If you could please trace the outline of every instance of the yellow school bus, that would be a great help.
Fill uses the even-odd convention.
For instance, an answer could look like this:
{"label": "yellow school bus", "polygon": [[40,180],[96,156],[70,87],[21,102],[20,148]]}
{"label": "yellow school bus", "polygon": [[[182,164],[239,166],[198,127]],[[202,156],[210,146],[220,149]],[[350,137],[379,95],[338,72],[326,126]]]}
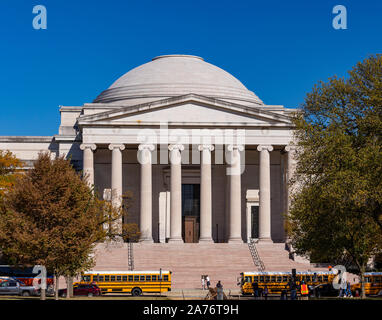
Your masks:
{"label": "yellow school bus", "polygon": [[171,291],[171,271],[161,271],[94,271],[84,272],[81,277],[81,283],[95,283],[100,287],[102,294],[111,293],[130,293],[134,296],[138,296],[144,293],[159,293]]}
{"label": "yellow school bus", "polygon": [[[365,281],[364,286],[366,295],[382,295],[382,272],[366,272],[368,273],[364,273],[364,277]],[[351,286],[351,290],[354,295],[357,289],[360,295],[361,291],[361,283],[357,283]]]}
{"label": "yellow school bus", "polygon": [[[263,290],[266,285],[270,294],[279,294],[285,289],[289,290],[288,283],[292,276],[292,272],[242,272],[238,280],[238,284],[241,288],[241,293],[244,295],[253,294],[253,290],[252,283],[257,282],[260,290]],[[315,286],[322,283],[331,283],[335,277],[335,273],[331,271],[319,271],[313,272],[310,271],[306,272],[296,272],[296,284],[299,285],[303,281],[309,286]]]}

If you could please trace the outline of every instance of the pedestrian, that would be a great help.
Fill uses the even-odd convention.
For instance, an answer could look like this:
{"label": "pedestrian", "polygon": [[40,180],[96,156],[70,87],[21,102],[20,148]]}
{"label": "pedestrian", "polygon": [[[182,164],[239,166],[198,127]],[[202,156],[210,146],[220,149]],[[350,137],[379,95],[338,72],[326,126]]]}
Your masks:
{"label": "pedestrian", "polygon": [[340,279],[340,286],[339,297],[343,297],[347,296],[344,294],[346,294],[347,284],[345,280],[344,279]]}
{"label": "pedestrian", "polygon": [[220,280],[219,280],[216,285],[216,288],[222,288],[223,287]]}
{"label": "pedestrian", "polygon": [[222,300],[224,299],[223,288],[223,284],[222,286],[220,279],[216,285],[217,299],[218,300]]}
{"label": "pedestrian", "polygon": [[302,281],[301,284],[301,290],[300,288],[301,295],[301,299],[304,300],[308,300],[309,296],[309,289],[307,285],[306,285],[304,281]]}
{"label": "pedestrian", "polygon": [[254,299],[258,299],[259,295],[259,290],[258,283],[254,281],[252,284]]}
{"label": "pedestrian", "polygon": [[206,277],[206,282],[208,290],[210,287],[210,279],[208,275]]}
{"label": "pedestrian", "polygon": [[290,279],[289,283],[288,284],[290,291],[291,300],[296,300],[297,298],[297,286],[295,281],[293,280],[295,279]]}
{"label": "pedestrian", "polygon": [[268,288],[267,285],[265,285],[263,290],[262,293],[262,294],[264,298],[264,300],[267,300],[269,290],[268,292]]}
{"label": "pedestrian", "polygon": [[205,279],[204,275],[202,275],[201,280],[202,290],[205,290]]}
{"label": "pedestrian", "polygon": [[352,297],[351,286],[349,280],[347,283],[346,293],[345,293],[347,297]]}

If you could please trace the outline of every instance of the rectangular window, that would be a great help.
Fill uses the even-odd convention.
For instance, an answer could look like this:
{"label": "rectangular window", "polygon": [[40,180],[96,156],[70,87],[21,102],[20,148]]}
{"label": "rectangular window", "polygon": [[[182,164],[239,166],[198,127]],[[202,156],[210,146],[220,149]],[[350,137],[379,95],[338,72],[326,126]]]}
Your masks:
{"label": "rectangular window", "polygon": [[264,276],[260,276],[259,278],[259,282],[264,282]]}
{"label": "rectangular window", "polygon": [[254,280],[252,281],[257,282],[258,282],[258,276],[254,276]]}
{"label": "rectangular window", "polygon": [[103,282],[104,280],[104,276],[99,276],[98,279],[99,282]]}
{"label": "rectangular window", "polygon": [[282,277],[281,276],[277,276],[277,280],[275,281],[279,282],[282,282]]}
{"label": "rectangular window", "polygon": [[306,276],[306,281],[309,282],[311,281],[311,276]]}
{"label": "rectangular window", "polygon": [[323,276],[323,281],[326,282],[328,281],[328,276],[326,275]]}
{"label": "rectangular window", "polygon": [[321,282],[323,281],[323,277],[322,276],[318,276],[318,281]]}
{"label": "rectangular window", "polygon": [[269,282],[270,280],[270,276],[265,276],[265,282]]}
{"label": "rectangular window", "polygon": [[133,282],[134,278],[133,275],[129,275],[128,277],[128,281],[131,282]]}
{"label": "rectangular window", "polygon": [[140,276],[140,281],[145,281],[145,276],[143,275]]}
{"label": "rectangular window", "polygon": [[245,276],[245,282],[251,282],[251,277],[249,276]]}
{"label": "rectangular window", "polygon": [[134,281],[139,281],[139,275],[135,275],[134,277]]}
{"label": "rectangular window", "polygon": [[97,282],[98,280],[98,276],[93,276],[92,279],[92,281]]}
{"label": "rectangular window", "polygon": [[121,281],[122,280],[122,276],[117,276],[116,281]]}
{"label": "rectangular window", "polygon": [[146,276],[146,281],[151,281],[151,276],[149,275]]}
{"label": "rectangular window", "polygon": [[114,282],[116,278],[115,276],[111,276],[110,279],[111,282]]}
{"label": "rectangular window", "polygon": [[371,282],[370,278],[371,279],[370,277],[365,277],[365,281],[366,283],[370,283]]}
{"label": "rectangular window", "polygon": [[164,275],[164,281],[168,281],[168,275]]}
{"label": "rectangular window", "polygon": [[288,276],[283,276],[282,279],[283,277],[283,282],[288,282]]}
{"label": "rectangular window", "polygon": [[109,275],[105,275],[105,280],[106,282],[110,281],[110,276]]}
{"label": "rectangular window", "polygon": [[276,282],[276,276],[271,276],[271,282]]}
{"label": "rectangular window", "polygon": [[125,282],[126,282],[128,278],[126,277],[128,276],[122,276],[122,281]]}
{"label": "rectangular window", "polygon": [[152,275],[152,281],[157,281],[157,276],[156,275]]}

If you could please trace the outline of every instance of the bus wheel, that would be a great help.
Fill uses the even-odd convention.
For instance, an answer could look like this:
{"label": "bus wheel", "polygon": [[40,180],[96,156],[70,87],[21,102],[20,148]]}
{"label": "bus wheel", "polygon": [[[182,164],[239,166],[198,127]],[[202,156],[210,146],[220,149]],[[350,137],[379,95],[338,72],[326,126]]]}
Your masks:
{"label": "bus wheel", "polygon": [[131,292],[132,296],[140,296],[142,294],[142,290],[139,288],[133,288]]}
{"label": "bus wheel", "polygon": [[24,291],[23,293],[22,291],[22,296],[26,297],[31,295],[30,294],[28,291]]}

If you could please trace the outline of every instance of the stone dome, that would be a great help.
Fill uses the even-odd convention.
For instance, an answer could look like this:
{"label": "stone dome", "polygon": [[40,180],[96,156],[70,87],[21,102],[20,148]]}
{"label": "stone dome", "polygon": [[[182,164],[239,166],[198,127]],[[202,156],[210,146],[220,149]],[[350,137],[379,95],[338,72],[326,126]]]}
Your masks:
{"label": "stone dome", "polygon": [[247,105],[263,103],[255,94],[247,89],[240,81],[230,74],[218,67],[204,61],[204,59],[196,56],[186,55],[164,55],[152,59],[152,61],[137,67],[126,73],[117,80],[106,90],[101,93],[94,101],[94,103],[103,103],[134,104],[147,102],[191,93]]}

